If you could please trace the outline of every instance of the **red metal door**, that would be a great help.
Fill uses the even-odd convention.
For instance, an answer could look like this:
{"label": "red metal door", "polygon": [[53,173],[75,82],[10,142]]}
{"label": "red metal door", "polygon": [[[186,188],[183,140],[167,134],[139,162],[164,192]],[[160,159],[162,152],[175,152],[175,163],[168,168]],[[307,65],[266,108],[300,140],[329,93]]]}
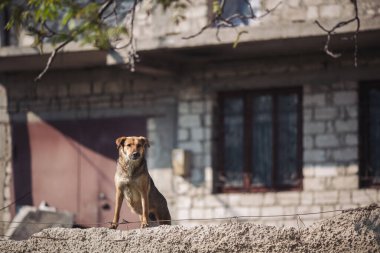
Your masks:
{"label": "red metal door", "polygon": [[[100,119],[45,121],[35,116],[29,116],[27,123],[27,133],[30,148],[22,148],[23,140],[14,139],[18,153],[29,152],[30,160],[31,187],[34,205],[38,205],[42,200],[60,210],[67,210],[75,213],[77,224],[92,224],[100,226],[107,226],[106,222],[112,221],[115,191],[113,180],[116,164],[117,152],[115,144],[115,139],[120,136],[131,135],[146,135],[146,119],[139,117],[131,117]],[[122,209],[121,217],[130,221],[138,221],[138,216],[130,212],[124,202]],[[139,227],[139,223],[128,227],[133,228]],[[22,167],[15,170],[15,177],[18,171],[22,171]],[[15,187],[24,187],[15,183]],[[24,155],[19,157],[24,157],[28,155]]]}

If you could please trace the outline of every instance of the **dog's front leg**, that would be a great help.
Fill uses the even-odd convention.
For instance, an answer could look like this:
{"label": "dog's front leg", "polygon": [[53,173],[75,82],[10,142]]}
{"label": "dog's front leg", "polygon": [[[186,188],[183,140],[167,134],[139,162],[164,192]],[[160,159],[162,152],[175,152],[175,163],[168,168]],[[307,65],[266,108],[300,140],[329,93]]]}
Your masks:
{"label": "dog's front leg", "polygon": [[149,209],[148,192],[145,190],[144,190],[139,194],[141,194],[142,208],[141,223],[142,221],[141,228],[143,228],[148,227],[149,225],[148,223]]}
{"label": "dog's front leg", "polygon": [[110,227],[112,229],[116,229],[118,227],[118,223],[120,215],[120,210],[122,205],[123,199],[123,194],[120,189],[117,188],[116,191],[115,204],[114,217],[112,223]]}

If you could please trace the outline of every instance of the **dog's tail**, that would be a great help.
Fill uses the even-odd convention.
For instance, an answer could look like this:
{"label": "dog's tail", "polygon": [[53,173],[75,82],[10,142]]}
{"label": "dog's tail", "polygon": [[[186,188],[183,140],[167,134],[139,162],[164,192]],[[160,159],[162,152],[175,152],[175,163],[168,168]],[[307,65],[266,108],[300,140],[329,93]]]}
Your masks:
{"label": "dog's tail", "polygon": [[159,218],[159,224],[162,225],[171,225],[171,216],[168,208],[167,205],[163,205],[162,207],[157,210]]}

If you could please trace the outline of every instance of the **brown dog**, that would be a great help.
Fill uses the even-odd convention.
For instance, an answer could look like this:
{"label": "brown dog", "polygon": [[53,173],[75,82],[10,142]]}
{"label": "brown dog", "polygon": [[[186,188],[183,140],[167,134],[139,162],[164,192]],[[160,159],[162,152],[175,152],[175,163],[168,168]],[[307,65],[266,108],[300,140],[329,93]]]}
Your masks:
{"label": "brown dog", "polygon": [[171,217],[167,206],[167,202],[163,195],[158,190],[155,186],[151,177],[148,172],[146,159],[145,158],[145,152],[149,145],[148,140],[144,137],[121,137],[115,140],[119,153],[119,157],[117,161],[117,165],[115,177],[116,196],[115,203],[115,209],[113,221],[110,228],[117,229],[120,214],[120,210],[124,197],[127,201],[127,205],[136,213],[139,214],[142,228],[149,226],[148,222],[149,214],[153,214],[160,225],[165,224],[170,225]]}

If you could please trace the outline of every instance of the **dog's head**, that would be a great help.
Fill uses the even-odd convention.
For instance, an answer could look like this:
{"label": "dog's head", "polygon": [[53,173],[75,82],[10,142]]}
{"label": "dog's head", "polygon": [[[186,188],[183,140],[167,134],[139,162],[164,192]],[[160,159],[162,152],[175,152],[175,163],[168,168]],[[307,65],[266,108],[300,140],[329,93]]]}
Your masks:
{"label": "dog's head", "polygon": [[123,157],[124,159],[129,160],[136,161],[144,157],[146,149],[150,147],[148,139],[142,136],[138,137],[136,136],[132,136],[130,137],[120,137],[116,139],[116,144],[119,151],[119,155]]}

